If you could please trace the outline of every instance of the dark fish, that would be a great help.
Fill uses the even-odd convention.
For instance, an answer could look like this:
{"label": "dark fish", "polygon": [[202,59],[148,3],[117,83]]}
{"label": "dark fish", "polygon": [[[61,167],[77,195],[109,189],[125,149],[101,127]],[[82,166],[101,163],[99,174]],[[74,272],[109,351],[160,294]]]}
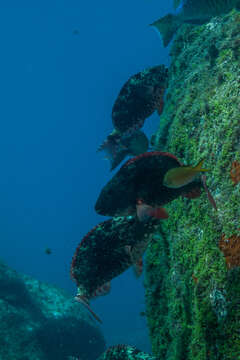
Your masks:
{"label": "dark fish", "polygon": [[115,129],[121,133],[132,132],[142,127],[146,118],[150,116],[158,107],[158,105],[163,96],[164,91],[166,87],[167,77],[167,68],[163,65],[156,66],[146,69],[130,77],[130,79],[124,84],[114,104],[112,111],[112,120]]}
{"label": "dark fish", "polygon": [[136,131],[142,127],[146,119],[156,110],[160,113],[163,107],[163,97],[165,89],[167,85],[167,68],[163,65],[156,66],[146,69],[130,77],[128,81],[123,86],[114,104],[112,111],[112,120],[114,128],[113,132],[109,135],[103,144],[99,149],[106,151],[114,167],[126,156],[123,151],[125,150],[127,154],[132,154],[131,149],[128,148],[135,136]]}
{"label": "dark fish", "polygon": [[193,192],[200,195],[202,186],[202,182],[195,180],[180,188],[169,188],[163,185],[163,180],[165,175],[170,169],[180,167],[181,165],[177,158],[173,155],[169,153],[155,151],[157,152],[147,152],[127,161],[108,183],[103,188],[96,202],[95,209],[98,214],[109,216],[135,215],[137,211],[137,206],[140,199],[145,204],[152,206],[156,213],[156,207],[160,207],[182,195],[185,196]]}
{"label": "dark fish", "polygon": [[45,254],[49,255],[52,254],[52,250],[50,248],[46,248],[45,250]]}
{"label": "dark fish", "polygon": [[240,0],[184,0],[182,1],[175,1],[175,7],[179,6],[176,12],[176,15],[168,14],[154,22],[150,25],[155,27],[162,37],[164,46],[167,46],[178,29],[183,23],[199,24],[203,24],[209,21],[212,17],[217,16],[230,12],[233,8],[240,9]]}
{"label": "dark fish", "polygon": [[133,265],[137,263],[142,256],[151,238],[154,228],[158,221],[154,219],[144,223],[139,222],[136,217],[120,217],[111,219],[99,224],[90,231],[82,240],[76,250],[72,261],[71,270],[71,276],[76,281],[78,289],[76,300],[84,304],[91,312],[95,319],[100,320],[89,307],[89,301],[101,292],[104,287],[108,290],[108,284],[111,280],[119,275]]}

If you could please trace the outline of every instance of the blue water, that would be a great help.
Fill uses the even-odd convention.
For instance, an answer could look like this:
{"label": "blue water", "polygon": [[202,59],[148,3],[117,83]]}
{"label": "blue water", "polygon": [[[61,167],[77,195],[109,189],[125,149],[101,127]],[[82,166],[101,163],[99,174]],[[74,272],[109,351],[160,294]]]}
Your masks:
{"label": "blue water", "polygon": [[[94,213],[94,204],[101,189],[111,176],[108,162],[103,160],[103,154],[96,153],[96,149],[112,130],[111,109],[121,87],[129,77],[147,67],[162,63],[169,64],[168,50],[164,49],[158,35],[147,25],[173,9],[168,1],[150,0],[94,0],[8,1],[6,6],[0,5],[0,41],[1,45],[0,68],[0,152],[1,156],[0,217],[1,234],[0,251],[2,260],[17,270],[33,276],[41,280],[56,284],[74,294],[76,289],[69,276],[71,259],[78,242],[91,228],[105,218]],[[104,321],[102,328],[108,343],[119,342],[133,343],[129,339],[135,333],[139,334],[143,350],[147,350],[148,346],[146,323],[139,313],[144,310],[144,292],[142,284],[143,279],[136,280],[130,270],[113,281],[111,294],[92,303],[92,307]],[[149,135],[157,129],[159,118],[154,114],[147,122],[145,129]],[[52,248],[52,255],[46,255],[44,251],[46,247]]]}

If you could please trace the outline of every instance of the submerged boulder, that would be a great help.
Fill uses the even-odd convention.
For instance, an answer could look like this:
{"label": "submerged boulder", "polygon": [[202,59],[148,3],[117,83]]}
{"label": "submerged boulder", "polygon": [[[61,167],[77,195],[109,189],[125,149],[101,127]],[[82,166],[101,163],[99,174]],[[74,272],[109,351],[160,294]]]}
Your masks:
{"label": "submerged boulder", "polygon": [[8,267],[4,263],[0,262],[0,358],[6,360],[50,360],[54,359],[63,360],[67,360],[71,357],[79,357],[83,360],[94,360],[105,350],[105,342],[102,334],[83,307],[77,303],[73,301],[72,297],[60,289],[51,285],[44,283],[25,275],[20,274]]}

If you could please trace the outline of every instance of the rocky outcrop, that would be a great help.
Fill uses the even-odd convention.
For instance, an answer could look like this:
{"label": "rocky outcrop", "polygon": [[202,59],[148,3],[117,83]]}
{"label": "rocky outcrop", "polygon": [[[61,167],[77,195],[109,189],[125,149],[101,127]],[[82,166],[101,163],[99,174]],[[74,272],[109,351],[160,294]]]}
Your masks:
{"label": "rocky outcrop", "polygon": [[108,348],[101,356],[98,360],[157,360],[152,356],[146,353],[139,350],[135,347],[129,345],[119,344]]}
{"label": "rocky outcrop", "polygon": [[81,358],[81,360],[94,360],[105,350],[105,343],[102,334],[93,321],[79,303],[74,302],[72,298],[60,289],[51,285],[41,282],[28,276],[19,274],[2,263],[0,263],[0,359],[7,360],[66,360],[72,357]]}
{"label": "rocky outcrop", "polygon": [[240,66],[240,12],[233,11],[226,16],[215,18],[205,25],[199,26],[184,25],[179,30],[171,50],[172,61],[169,72],[169,81],[164,110],[161,116],[159,130],[152,139],[155,149],[173,153],[185,164],[197,164],[201,158],[205,158],[204,167],[211,169],[207,175],[207,184],[216,202],[218,211],[214,210],[204,193],[197,199],[178,198],[168,205],[169,219],[164,221],[155,236],[147,251],[147,270],[146,291],[147,313],[154,354],[162,360],[217,360],[233,360],[240,359],[240,209],[240,171]]}

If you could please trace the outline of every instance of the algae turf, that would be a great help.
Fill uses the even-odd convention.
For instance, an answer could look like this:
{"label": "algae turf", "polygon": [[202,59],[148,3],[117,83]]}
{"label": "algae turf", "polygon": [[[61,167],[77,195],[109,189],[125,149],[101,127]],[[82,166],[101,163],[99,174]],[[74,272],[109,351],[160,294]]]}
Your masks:
{"label": "algae turf", "polygon": [[98,360],[157,360],[152,356],[148,354],[143,352],[132,346],[122,344],[118,344],[110,347],[101,356]]}
{"label": "algae turf", "polygon": [[227,268],[224,255],[218,246],[221,238],[229,239],[234,235],[239,238],[240,200],[240,184],[232,181],[230,173],[234,161],[240,162],[240,119],[239,115],[240,73],[239,63],[240,57],[240,14],[236,10],[225,16],[212,19],[208,24],[196,27],[188,25],[181,27],[171,50],[172,61],[169,71],[169,81],[164,110],[161,116],[159,129],[152,139],[155,149],[170,152],[179,157],[185,164],[197,163],[200,158],[205,158],[205,167],[212,169],[207,176],[207,184],[217,203],[218,211],[214,210],[208,202],[206,195],[194,200],[179,198],[168,204],[169,219],[162,224],[147,252],[146,298],[148,320],[154,355],[165,360],[240,360],[240,267]]}

